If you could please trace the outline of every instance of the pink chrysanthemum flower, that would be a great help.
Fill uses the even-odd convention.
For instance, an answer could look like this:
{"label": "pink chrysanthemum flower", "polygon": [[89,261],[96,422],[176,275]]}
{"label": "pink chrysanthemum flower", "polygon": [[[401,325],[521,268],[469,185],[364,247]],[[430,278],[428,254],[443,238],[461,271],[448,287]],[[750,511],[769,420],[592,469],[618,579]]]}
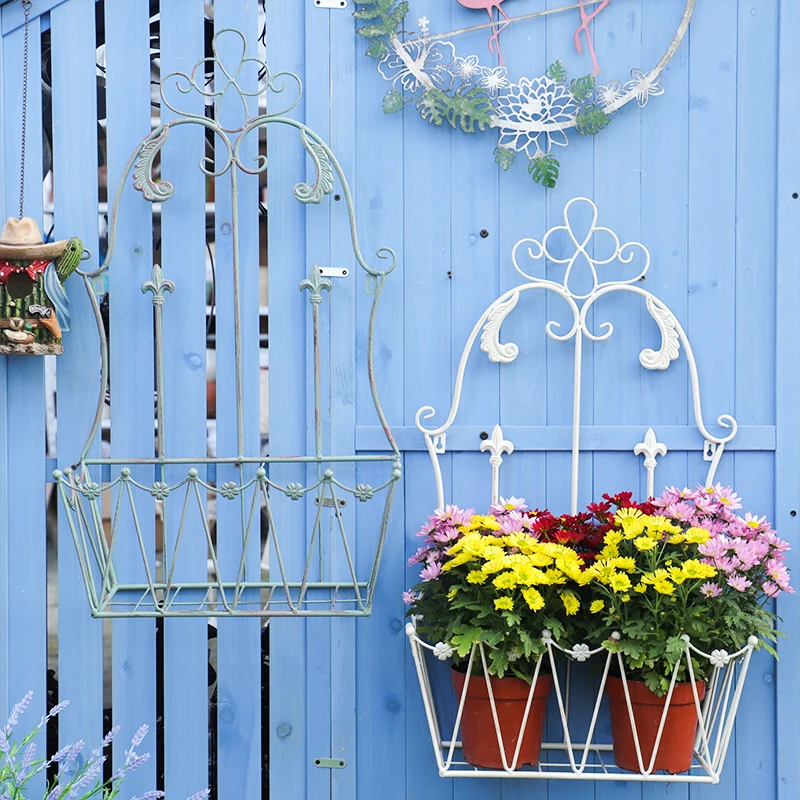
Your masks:
{"label": "pink chrysanthemum flower", "polygon": [[416,552],[409,558],[407,563],[409,567],[419,563],[425,560],[430,551],[430,547],[424,546],[419,548],[418,548]]}
{"label": "pink chrysanthemum flower", "polygon": [[702,555],[712,559],[721,558],[725,556],[727,552],[727,546],[723,539],[719,538],[710,538],[705,543],[698,545],[698,550]]}
{"label": "pink chrysanthemum flower", "polygon": [[462,509],[455,505],[446,505],[444,509],[435,509],[433,517],[439,522],[451,526],[467,525],[475,513],[474,508],[466,509]]}
{"label": "pink chrysanthemum flower", "polygon": [[757,515],[753,515],[751,512],[747,512],[744,517],[738,517],[739,521],[746,527],[756,531],[763,531],[766,522],[766,517],[758,517]]}
{"label": "pink chrysanthemum flower", "polygon": [[731,575],[727,578],[727,584],[737,591],[742,592],[746,591],[746,589],[752,585],[752,582],[747,580],[744,575],[739,574]]}
{"label": "pink chrysanthemum flower", "polygon": [[499,502],[490,506],[489,513],[497,517],[502,517],[514,512],[520,512],[526,510],[527,506],[524,498],[511,497],[507,498],[499,497]]}
{"label": "pink chrysanthemum flower", "polygon": [[449,526],[444,526],[432,534],[432,538],[434,542],[445,544],[450,542],[454,542],[459,539],[461,535],[455,527]]}
{"label": "pink chrysanthemum flower", "polygon": [[442,573],[442,569],[441,565],[438,561],[432,560],[427,565],[421,572],[420,575],[421,580],[425,582],[438,580]]}
{"label": "pink chrysanthemum flower", "polygon": [[773,598],[777,597],[780,592],[780,588],[774,583],[770,581],[765,581],[762,585],[762,589],[767,596]]}
{"label": "pink chrysanthemum flower", "polygon": [[419,597],[418,593],[412,590],[413,591],[404,591],[402,594],[402,599],[404,604],[408,606],[415,602]]}
{"label": "pink chrysanthemum flower", "polygon": [[705,596],[709,598],[713,598],[717,597],[722,594],[722,589],[716,583],[710,582],[705,582],[700,588],[700,592]]}

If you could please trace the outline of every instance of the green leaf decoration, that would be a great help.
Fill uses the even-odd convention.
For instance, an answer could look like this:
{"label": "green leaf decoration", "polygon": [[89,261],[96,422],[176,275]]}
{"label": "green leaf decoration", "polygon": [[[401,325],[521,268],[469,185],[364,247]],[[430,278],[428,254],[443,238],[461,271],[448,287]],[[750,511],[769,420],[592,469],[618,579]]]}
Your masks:
{"label": "green leaf decoration", "polygon": [[516,152],[515,150],[498,146],[494,151],[495,161],[504,171],[507,171],[514,163],[516,156]]}
{"label": "green leaf decoration", "polygon": [[395,113],[401,110],[404,106],[404,100],[402,95],[398,90],[392,89],[383,97],[383,110],[385,114]]}
{"label": "green leaf decoration", "polygon": [[439,126],[446,120],[454,130],[459,128],[466,133],[474,133],[478,130],[485,131],[489,126],[493,117],[494,109],[488,96],[482,88],[477,86],[470,87],[463,85],[451,96],[438,89],[429,89],[417,100],[416,105],[423,119],[434,125]]}
{"label": "green leaf decoration", "polygon": [[358,35],[368,38],[391,35],[402,23],[409,9],[409,3],[405,0],[399,3],[394,0],[375,0],[369,3],[358,3],[358,5],[368,5],[372,8],[364,8],[354,12],[354,17],[359,20],[369,21],[378,20],[357,29]]}
{"label": "green leaf decoration", "polygon": [[570,90],[577,101],[582,102],[588,99],[591,95],[594,89],[595,83],[595,78],[591,75],[588,75],[572,80],[570,84]]}
{"label": "green leaf decoration", "polygon": [[293,190],[297,200],[306,204],[317,204],[321,203],[325,195],[330,194],[333,189],[334,181],[333,166],[324,148],[315,140],[308,135],[305,130],[301,130],[301,141],[312,160],[316,169],[316,180],[313,185],[303,182],[298,183]]}
{"label": "green leaf decoration", "polygon": [[368,21],[380,18],[381,14],[380,10],[376,8],[366,9],[367,8],[355,11],[352,16],[358,20]]}
{"label": "green leaf decoration", "polygon": [[528,170],[534,181],[546,188],[554,188],[559,176],[559,169],[560,165],[557,159],[551,155],[543,155],[531,159],[529,163]]}
{"label": "green leaf decoration", "polygon": [[384,39],[380,38],[376,38],[371,41],[366,51],[366,55],[377,60],[381,60],[389,53],[389,49]]}
{"label": "green leaf decoration", "polygon": [[567,75],[567,71],[561,61],[558,60],[549,66],[546,73],[548,77],[557,82],[562,82],[566,81]]}
{"label": "green leaf decoration", "polygon": [[595,135],[609,124],[610,118],[603,110],[594,105],[588,105],[579,111],[575,120],[575,129],[581,135]]}

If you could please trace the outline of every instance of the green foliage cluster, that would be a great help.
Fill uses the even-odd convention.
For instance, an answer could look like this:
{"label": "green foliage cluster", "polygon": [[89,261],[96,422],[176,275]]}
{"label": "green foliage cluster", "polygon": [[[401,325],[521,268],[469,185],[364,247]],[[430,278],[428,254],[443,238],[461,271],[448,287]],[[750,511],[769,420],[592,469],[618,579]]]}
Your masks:
{"label": "green foliage cluster", "polygon": [[356,19],[368,23],[357,29],[357,34],[370,40],[366,53],[369,57],[379,60],[385,57],[389,52],[389,38],[401,25],[409,9],[409,3],[405,0],[400,1],[396,0],[354,0],[355,4],[360,7],[352,14]]}
{"label": "green foliage cluster", "polygon": [[417,100],[416,105],[422,118],[435,126],[441,126],[446,121],[454,130],[459,128],[466,133],[474,133],[478,130],[484,131],[490,126],[493,114],[493,107],[489,98],[481,87],[462,85],[451,96],[441,90],[434,88],[428,90]]}

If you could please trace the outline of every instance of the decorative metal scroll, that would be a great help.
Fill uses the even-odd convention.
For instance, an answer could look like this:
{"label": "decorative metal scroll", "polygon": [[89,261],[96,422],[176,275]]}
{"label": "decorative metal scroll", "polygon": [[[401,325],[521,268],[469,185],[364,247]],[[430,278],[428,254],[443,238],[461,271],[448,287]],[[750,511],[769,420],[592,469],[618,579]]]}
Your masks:
{"label": "decorative metal scroll", "polygon": [[[587,644],[577,644],[568,650],[558,645],[548,630],[540,637],[547,650],[537,661],[519,732],[506,730],[515,735],[516,749],[504,746],[497,705],[488,673],[486,652],[482,643],[475,644],[470,652],[464,685],[459,697],[452,731],[443,729],[442,720],[449,719],[445,709],[437,706],[429,668],[433,656],[446,661],[453,652],[447,645],[432,645],[420,638],[412,622],[406,628],[420,686],[438,771],[441,777],[456,778],[512,777],[526,779],[544,779],[718,784],[725,761],[744,685],[757,638],[752,635],[745,646],[735,653],[718,650],[707,653],[697,648],[688,635],[682,635],[683,654],[698,720],[691,768],[683,774],[664,774],[655,768],[668,715],[670,711],[680,660],[675,665],[656,731],[638,731],[622,654],[614,654],[602,647],[591,649]],[[503,769],[485,769],[472,766],[463,759],[459,737],[469,684],[485,681],[495,729],[484,732],[486,736],[496,736]],[[597,741],[597,724],[609,672],[615,669],[620,673],[624,690],[624,712],[629,718],[638,772],[625,772],[614,763],[611,744]],[[543,743],[540,761],[536,765],[522,763],[520,748],[537,684],[545,669],[552,675],[557,711],[563,734],[561,741]],[[571,730],[569,719],[569,685],[573,664],[593,661],[600,677],[588,726],[582,721]],[[698,694],[693,662],[708,662],[710,667],[705,696]],[[566,671],[556,661],[558,656],[567,659]]]}
{"label": "decorative metal scroll", "polygon": [[[353,199],[341,166],[327,144],[312,130],[286,114],[298,104],[302,91],[300,79],[290,73],[271,73],[266,63],[246,55],[245,36],[228,28],[213,37],[213,58],[199,61],[190,73],[173,73],[162,82],[161,101],[179,117],[156,128],[134,150],[123,173],[112,206],[108,255],[97,271],[80,273],[95,311],[101,343],[102,369],[95,419],[77,465],[54,473],[77,551],[91,609],[95,617],[162,616],[364,616],[370,614],[392,500],[401,473],[400,456],[382,410],[374,378],[373,347],[376,314],[385,281],[396,265],[396,254],[387,246],[376,253],[386,264],[382,270],[367,263],[359,246]],[[175,191],[167,176],[157,177],[155,164],[174,127],[197,124],[215,137],[217,164],[204,157],[199,166],[204,174],[218,179],[229,174],[232,205],[234,347],[237,451],[211,458],[191,458],[168,453],[165,432],[162,324],[175,284],[157,263],[141,289],[153,305],[156,400],[154,458],[93,458],[88,455],[99,435],[108,379],[108,346],[92,281],[113,264],[120,201],[128,178],[148,202],[167,202]],[[321,390],[321,316],[325,298],[336,289],[315,264],[299,287],[311,304],[314,374],[314,451],[293,456],[255,456],[246,454],[243,394],[242,286],[239,253],[238,174],[257,174],[267,169],[267,157],[259,155],[254,166],[243,162],[240,148],[248,135],[267,124],[294,127],[311,161],[314,177],[293,187],[298,202],[320,204],[339,182],[348,211],[354,257],[364,271],[373,297],[368,326],[367,366],[371,392],[377,414],[392,451],[389,455],[364,456],[328,454],[323,448]],[[360,537],[362,549],[369,541],[371,559],[356,558],[341,509],[347,498],[364,504],[379,496],[385,497],[376,531]],[[309,530],[284,530],[274,507],[276,496],[297,502],[307,499],[313,522]],[[184,581],[178,557],[190,539],[209,554],[206,580]],[[348,485],[336,474],[340,466],[370,461],[386,468],[380,485]],[[212,117],[182,112],[165,97],[164,87],[172,82],[181,93],[200,92],[213,107]],[[121,581],[117,554],[120,537],[131,537],[142,556],[138,581]],[[205,506],[209,496],[235,507],[240,529],[214,531]],[[260,534],[259,516],[263,505],[268,523],[265,550],[270,549],[266,578],[246,558]],[[218,555],[219,537],[233,534],[242,556],[230,572],[226,572]],[[289,96],[292,84],[295,90],[283,109],[250,116],[250,98]],[[279,483],[274,473],[287,464],[305,464],[313,477],[305,483]],[[157,552],[141,523],[148,513],[152,517],[158,504],[163,504],[161,543]],[[302,564],[293,573],[284,554],[288,534],[308,549]],[[229,64],[217,53],[221,37],[241,42],[239,63]],[[242,123],[228,128],[220,122],[222,104],[232,102],[241,106]],[[346,578],[328,575],[322,548],[335,552]],[[248,69],[258,72],[258,90],[248,91],[242,85]],[[110,533],[103,527],[103,496],[111,499]],[[142,467],[154,469],[152,484],[137,479]],[[217,468],[239,478],[217,483]],[[204,81],[209,66],[216,69],[215,84]],[[166,513],[167,497],[171,508],[181,509],[176,520]],[[371,562],[367,574],[360,574],[356,562]],[[124,564],[124,573],[132,574],[132,564]]]}
{"label": "decorative metal scroll", "polygon": [[[402,30],[409,3],[398,0],[359,0],[354,16],[363,23],[356,32],[370,42],[366,54],[378,61],[378,73],[392,85],[382,102],[385,114],[401,111],[408,102],[414,104],[422,119],[439,128],[445,124],[469,134],[493,128],[500,132],[494,161],[507,171],[521,153],[528,159],[528,169],[534,182],[551,189],[559,178],[560,164],[552,148],[568,145],[567,132],[573,130],[580,135],[595,135],[610,125],[614,113],[634,100],[642,109],[652,97],[665,93],[660,77],[685,37],[697,0],[687,0],[675,35],[658,63],[650,69],[632,68],[629,77],[597,82],[601,70],[594,44],[591,24],[610,4],[612,0],[565,0],[564,5],[510,17],[504,7],[505,0],[457,0],[463,7],[488,13],[490,22],[443,33],[431,33],[431,20],[425,15],[417,19],[417,33]],[[580,55],[586,47],[593,66],[590,73],[570,79],[562,62],[557,59],[541,76],[510,78],[502,53],[500,35],[510,25],[562,13],[573,13],[579,21],[574,33],[574,46]],[[487,64],[477,55],[457,55],[453,39],[461,34],[487,29],[490,55],[496,54],[499,64]]]}
{"label": "decorative metal scroll", "polygon": [[[598,300],[613,293],[626,292],[642,298],[661,335],[661,346],[656,350],[645,348],[639,354],[640,365],[649,370],[666,370],[678,357],[683,347],[690,373],[695,424],[703,440],[703,458],[710,462],[705,481],[711,484],[726,444],[736,436],[738,425],[732,416],[723,413],[716,422],[728,432],[724,436],[709,433],[704,422],[697,364],[688,338],[677,318],[663,302],[639,285],[650,268],[650,253],[643,244],[636,242],[621,243],[616,233],[598,223],[598,209],[590,199],[578,197],[568,201],[563,210],[563,223],[548,230],[541,239],[521,239],[513,248],[512,256],[515,269],[526,281],[500,295],[482,314],[469,335],[459,363],[450,410],[444,423],[436,427],[427,427],[422,423],[436,414],[434,407],[424,405],[416,414],[416,425],[423,434],[433,467],[439,507],[444,507],[445,500],[439,456],[446,451],[446,434],[456,418],[462,394],[468,356],[480,336],[480,348],[491,361],[503,364],[513,362],[520,352],[517,344],[501,341],[501,325],[516,307],[522,294],[529,291],[544,290],[563,299],[571,313],[571,326],[564,332],[554,319],[545,324],[546,335],[557,342],[573,341],[574,350],[570,513],[577,513],[581,420],[580,403],[584,338],[597,343],[607,340],[614,332],[613,324],[604,320],[596,333],[589,325],[588,314]],[[652,427],[644,435],[644,440],[635,447],[635,454],[644,456],[648,493],[652,495],[657,456],[666,454],[666,446],[658,442]],[[481,447],[490,451],[493,474],[492,500],[496,502],[499,495],[499,472],[502,452],[511,453],[513,444],[504,439],[499,424],[493,434]],[[520,266],[520,257],[527,257],[532,266],[549,264],[565,267],[562,282],[534,276]],[[642,267],[628,278],[620,280],[600,280],[601,269],[614,264],[628,266],[638,257]],[[574,213],[581,204],[591,212],[589,229],[573,224]],[[556,253],[550,238],[557,234],[567,237],[568,245],[564,256]]]}

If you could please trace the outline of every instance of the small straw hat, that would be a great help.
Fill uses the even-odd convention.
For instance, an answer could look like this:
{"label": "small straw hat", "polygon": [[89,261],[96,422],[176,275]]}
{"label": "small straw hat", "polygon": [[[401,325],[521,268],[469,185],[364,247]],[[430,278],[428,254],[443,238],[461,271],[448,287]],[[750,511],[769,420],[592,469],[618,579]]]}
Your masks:
{"label": "small straw hat", "polygon": [[28,216],[21,219],[9,218],[0,233],[0,259],[15,260],[54,260],[62,255],[68,243],[67,239],[43,244],[42,234],[36,221]]}

